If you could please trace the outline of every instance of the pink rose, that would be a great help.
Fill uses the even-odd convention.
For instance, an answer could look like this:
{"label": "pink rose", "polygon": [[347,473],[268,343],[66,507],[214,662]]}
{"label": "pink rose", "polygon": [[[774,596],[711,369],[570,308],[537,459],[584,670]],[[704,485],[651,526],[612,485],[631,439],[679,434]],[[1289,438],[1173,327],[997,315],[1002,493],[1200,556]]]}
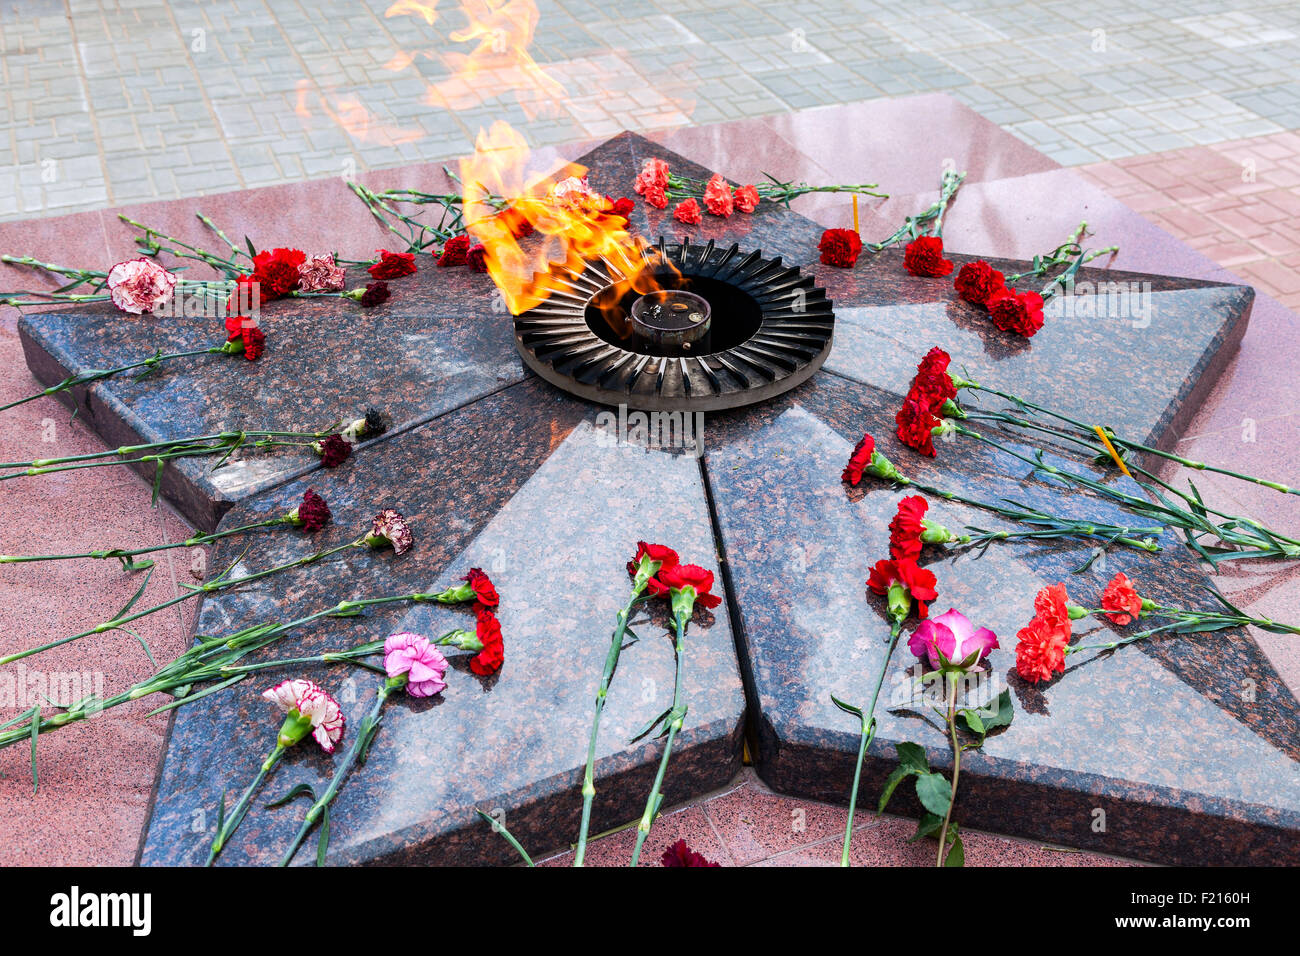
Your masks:
{"label": "pink rose", "polygon": [[114,304],[123,311],[135,314],[150,312],[171,298],[177,277],[153,261],[144,257],[117,263],[108,273],[107,282]]}
{"label": "pink rose", "polygon": [[448,666],[447,660],[437,648],[431,645],[427,638],[410,632],[403,632],[390,636],[384,643],[384,665],[389,678],[408,674],[407,692],[413,697],[427,697],[440,693],[447,685],[444,679]]}
{"label": "pink rose", "polygon": [[940,652],[951,665],[958,665],[973,654],[977,655],[968,669],[978,669],[979,662],[992,650],[999,647],[996,634],[987,628],[977,628],[959,611],[951,609],[942,614],[922,621],[909,639],[909,648],[916,657],[927,662],[932,669],[937,670],[941,667]]}
{"label": "pink rose", "polygon": [[338,702],[314,682],[306,679],[290,679],[282,682],[263,692],[262,697],[277,704],[284,713],[295,713],[311,722],[313,737],[326,753],[332,753],[343,734],[345,720]]}
{"label": "pink rose", "polygon": [[299,289],[306,292],[327,292],[342,291],[345,287],[345,270],[336,264],[332,253],[310,255],[298,268],[300,276]]}

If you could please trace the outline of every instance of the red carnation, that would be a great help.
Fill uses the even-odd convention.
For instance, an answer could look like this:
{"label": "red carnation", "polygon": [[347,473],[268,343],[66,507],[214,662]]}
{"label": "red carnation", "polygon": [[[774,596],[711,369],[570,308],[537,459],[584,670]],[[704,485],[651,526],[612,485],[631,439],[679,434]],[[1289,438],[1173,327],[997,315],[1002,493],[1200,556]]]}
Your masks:
{"label": "red carnation", "polygon": [[857,232],[849,229],[834,228],[825,230],[819,242],[820,260],[824,264],[848,269],[854,265],[862,249],[862,242]]}
{"label": "red carnation", "polygon": [[528,237],[534,233],[534,227],[528,219],[517,207],[511,206],[502,211],[498,217],[500,221],[515,239]]}
{"label": "red carnation", "polygon": [[659,574],[660,582],[670,590],[692,587],[696,593],[695,603],[709,609],[716,608],[721,602],[721,597],[711,594],[711,589],[714,583],[713,573],[697,565],[689,564],[679,564],[673,567],[661,570]]}
{"label": "red carnation", "polygon": [[647,580],[647,588],[652,595],[659,596],[666,595],[668,591],[667,587],[661,583],[658,576],[663,570],[676,567],[680,561],[678,554],[672,549],[662,545],[648,543],[644,541],[639,541],[634,556],[627,564],[627,569],[629,576],[635,578],[639,566],[643,558],[648,557],[653,561],[661,562],[659,572]]}
{"label": "red carnation", "polygon": [[957,390],[947,370],[950,364],[951,358],[943,349],[933,346],[919,364],[909,391],[909,395],[920,395],[926,399],[932,412],[937,414],[945,401],[956,398]]}
{"label": "red carnation", "polygon": [[921,535],[925,529],[922,521],[928,509],[928,504],[922,496],[907,496],[899,502],[897,512],[889,525],[890,535],[890,556],[895,559],[919,559],[922,549]]}
{"label": "red carnation", "polygon": [[261,329],[255,326],[249,326],[241,329],[241,336],[243,344],[243,353],[246,359],[252,361],[258,359],[264,352],[265,335]]}
{"label": "red carnation", "polygon": [[1071,621],[1068,609],[1068,596],[1063,583],[1042,588],[1034,598],[1035,616],[1028,625],[1017,633],[1016,668],[1021,677],[1031,683],[1050,679],[1053,672],[1064,672],[1065,651],[1071,637]]}
{"label": "red carnation", "polygon": [[954,285],[961,298],[973,304],[987,306],[991,297],[1005,287],[1003,274],[982,260],[964,264],[957,274]]}
{"label": "red carnation", "polygon": [[1043,297],[1037,292],[1020,293],[1004,287],[989,299],[988,306],[993,323],[999,330],[1012,332],[1031,338],[1043,325]]}
{"label": "red carnation", "polygon": [[468,582],[478,602],[487,607],[496,607],[499,603],[499,595],[488,575],[479,568],[471,568],[469,572],[462,580]]}
{"label": "red carnation", "polygon": [[673,211],[673,216],[677,221],[688,224],[698,224],[702,222],[702,214],[698,203],[693,197],[678,204]]}
{"label": "red carnation", "polygon": [[441,267],[454,266],[461,266],[466,264],[466,259],[470,244],[470,238],[466,235],[458,235],[448,240],[444,246],[442,252],[437,261],[437,265]]}
{"label": "red carnation", "polygon": [[318,452],[321,457],[322,465],[327,468],[336,467],[345,461],[351,455],[352,444],[336,434],[327,437],[318,443],[319,447]]}
{"label": "red carnation", "polygon": [[391,294],[386,281],[376,281],[367,285],[365,291],[360,297],[359,301],[362,306],[368,308],[382,304],[388,300]]}
{"label": "red carnation", "polygon": [[628,219],[634,207],[634,202],[625,196],[615,200],[606,197],[611,203],[609,211],[612,215]]}
{"label": "red carnation", "polygon": [[918,617],[924,619],[929,615],[927,603],[937,598],[937,580],[933,572],[919,566],[913,559],[882,559],[871,569],[867,584],[868,588],[878,595],[887,596],[891,586],[895,584],[901,585],[916,603]]}
{"label": "red carnation", "polygon": [[1118,625],[1126,625],[1139,616],[1143,606],[1143,602],[1125,573],[1121,572],[1115,575],[1105,587],[1101,601],[1101,605],[1109,619]]}
{"label": "red carnation", "polygon": [[644,192],[644,198],[646,202],[655,207],[661,209],[666,208],[668,200],[666,192],[663,186],[653,185],[648,185]]}
{"label": "red carnation", "polygon": [[[229,297],[226,304],[226,313],[233,318],[237,312],[241,314],[260,309],[263,299],[260,280],[253,275],[239,275],[235,280],[236,286]],[[230,330],[230,319],[227,318],[227,329]]]}
{"label": "red carnation", "polygon": [[467,250],[466,257],[466,264],[471,271],[480,272],[487,272],[487,248],[482,244],[477,244],[472,246]]}
{"label": "red carnation", "polygon": [[943,246],[941,238],[934,236],[923,236],[915,239],[906,246],[904,257],[905,268],[914,275],[925,277],[939,277],[948,275],[954,270],[954,263],[943,258]]}
{"label": "red carnation", "polygon": [[691,849],[682,838],[664,850],[661,860],[663,867],[720,867],[719,863],[710,861],[701,854]]}
{"label": "red carnation", "polygon": [[314,532],[325,526],[331,519],[331,513],[325,500],[309,488],[305,491],[302,501],[294,511],[295,523],[300,525],[306,532]]}
{"label": "red carnation", "polygon": [[379,262],[372,265],[367,270],[372,277],[385,280],[404,277],[415,273],[417,269],[414,260],[414,253],[396,253],[381,249]]}
{"label": "red carnation", "polygon": [[271,300],[280,298],[297,288],[301,276],[298,267],[304,263],[306,258],[305,253],[295,249],[278,248],[260,253],[254,257],[254,270],[252,278],[260,284],[260,291],[264,300]]}
{"label": "red carnation", "polygon": [[476,604],[476,635],[483,649],[470,659],[469,665],[472,672],[481,676],[487,676],[499,670],[503,663],[504,657],[503,639],[500,624],[496,616],[486,607]]}
{"label": "red carnation", "polygon": [[714,174],[707,182],[703,197],[704,205],[711,215],[727,218],[733,213],[734,201],[731,188],[723,177],[719,174]]}
{"label": "red carnation", "polygon": [[919,394],[909,394],[902,407],[896,414],[897,436],[905,444],[930,457],[935,457],[936,453],[933,444],[933,429],[941,424],[938,418],[933,414],[927,397]]}
{"label": "red carnation", "polygon": [[745,185],[736,188],[734,192],[734,204],[736,209],[743,213],[754,213],[760,202],[760,197],[754,185]]}
{"label": "red carnation", "polygon": [[864,472],[871,463],[874,453],[874,440],[870,434],[864,434],[863,438],[857,444],[842,474],[842,480],[856,487],[860,482]]}

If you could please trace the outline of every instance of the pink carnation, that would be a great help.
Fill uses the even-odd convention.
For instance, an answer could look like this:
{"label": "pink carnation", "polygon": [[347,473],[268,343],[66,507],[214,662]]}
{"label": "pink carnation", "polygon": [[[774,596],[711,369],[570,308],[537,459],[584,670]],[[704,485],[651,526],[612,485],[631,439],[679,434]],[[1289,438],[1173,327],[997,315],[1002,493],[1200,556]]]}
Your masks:
{"label": "pink carnation", "polygon": [[345,270],[336,264],[333,253],[310,255],[298,268],[300,276],[299,289],[306,292],[327,292],[342,291],[345,287]]}
{"label": "pink carnation", "polygon": [[277,704],[284,713],[295,712],[311,720],[313,737],[326,753],[332,753],[343,734],[345,719],[336,700],[313,681],[302,679],[290,679],[282,682],[263,692],[262,697]]}
{"label": "pink carnation", "polygon": [[641,170],[636,177],[634,184],[634,189],[637,194],[645,194],[648,188],[655,187],[662,191],[668,186],[670,173],[666,162],[656,158],[651,158],[644,161]]}
{"label": "pink carnation", "polygon": [[107,277],[107,283],[114,304],[123,311],[135,314],[150,312],[171,298],[177,277],[150,259],[143,257],[114,264]]}
{"label": "pink carnation", "polygon": [[410,632],[403,632],[390,636],[384,643],[384,666],[390,679],[404,673],[408,675],[407,691],[412,697],[426,697],[438,694],[446,688],[445,675],[449,664],[441,652],[424,637]]}

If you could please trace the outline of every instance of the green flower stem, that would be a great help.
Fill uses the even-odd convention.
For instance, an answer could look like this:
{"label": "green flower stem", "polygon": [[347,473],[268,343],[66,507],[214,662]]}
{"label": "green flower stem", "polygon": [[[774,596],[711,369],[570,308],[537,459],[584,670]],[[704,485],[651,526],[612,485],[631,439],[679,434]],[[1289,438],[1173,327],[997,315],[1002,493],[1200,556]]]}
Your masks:
{"label": "green flower stem", "polygon": [[252,798],[262,785],[272,769],[276,766],[286,750],[285,746],[277,740],[276,746],[262,763],[256,775],[224,821],[212,844],[205,866],[210,868],[243,819],[251,805]]}
{"label": "green flower stem", "polygon": [[[346,600],[285,623],[255,625],[227,635],[200,640],[151,676],[108,698],[90,696],[67,707],[61,712],[40,719],[37,731],[41,734],[88,719],[105,710],[158,693],[165,693],[200,683],[220,680],[224,667],[242,657],[271,645],[292,630],[326,617],[356,617],[366,608],[400,602],[435,602],[437,596],[422,591],[377,598]],[[32,735],[30,722],[19,727],[0,729],[0,750],[15,743],[28,742]]]}
{"label": "green flower stem", "polygon": [[646,839],[649,835],[662,801],[661,789],[675,740],[682,727],[686,710],[681,701],[685,630],[691,615],[690,610],[681,610],[675,614],[676,627],[674,688],[672,709],[667,716],[668,732],[663,752],[643,814],[637,828],[637,836],[629,867],[636,867]]}
{"label": "green flower stem", "polygon": [[27,650],[0,657],[0,667],[85,637],[121,628],[134,621],[197,596],[231,588],[258,580],[280,572],[313,563],[348,549],[365,546],[365,537],[314,553],[274,567],[236,578],[219,578],[198,586],[182,585],[188,588],[188,592],[143,611],[122,615],[88,630]]}
{"label": "green flower stem", "polygon": [[[852,193],[879,198],[888,198],[888,194],[877,192],[878,184],[843,184],[816,186],[803,182],[797,184],[792,181],[781,181],[766,173],[767,181],[756,184],[755,188],[761,199],[786,205],[799,196],[814,193]],[[670,174],[666,192],[669,199],[702,198],[707,185],[706,181]]]}
{"label": "green flower stem", "polygon": [[595,708],[587,753],[583,783],[583,802],[580,825],[573,866],[580,867],[584,865],[591,814],[595,793],[594,768],[599,725],[610,685],[621,653],[622,644],[632,609],[645,589],[647,577],[657,573],[659,562],[649,562],[656,567],[648,575],[638,574],[628,601],[618,613],[595,702]]}
{"label": "green flower stem", "polygon": [[499,832],[508,843],[521,857],[527,867],[535,867],[534,862],[522,845],[510,832],[502,822],[496,819],[479,808],[475,808],[476,812],[485,822],[489,823],[494,831]]}
{"label": "green flower stem", "polygon": [[329,651],[316,655],[265,661],[247,665],[226,664],[219,669],[223,675],[230,676],[255,672],[268,669],[314,663],[348,663],[385,674],[385,669],[365,662],[363,658],[382,652],[385,644],[385,640],[379,640],[336,651]]}
{"label": "green flower stem", "polygon": [[[1222,525],[1217,525],[1202,517],[1164,502],[1157,504],[1110,487],[1094,479],[1055,467],[1017,452],[1004,444],[954,422],[954,431],[997,449],[1041,471],[1119,502],[1131,511],[1150,517],[1156,517],[1187,532],[1188,543],[1212,564],[1217,561],[1193,541],[1191,533],[1211,534],[1226,544],[1259,549],[1247,555],[1239,554],[1235,557],[1256,556],[1269,557],[1273,556],[1300,557],[1300,548],[1290,542],[1283,544],[1254,519],[1234,518]],[[1259,530],[1263,536],[1239,530],[1242,523]],[[1150,490],[1138,483],[1145,492]]]}
{"label": "green flower stem", "polygon": [[407,678],[403,675],[385,680],[379,687],[373,707],[360,723],[351,745],[332,778],[325,792],[309,809],[298,832],[278,865],[284,867],[292,861],[303,841],[336,796],[354,765],[364,761],[364,755],[378,729],[384,705],[393,691],[405,686]]}
{"label": "green flower stem", "polygon": [[851,843],[861,772],[866,752],[875,734],[876,724],[874,713],[888,667],[898,643],[903,620],[896,617],[892,623],[889,646],[876,680],[869,708],[865,713],[857,711],[860,721],[860,737],[850,798],[840,865],[844,867],[849,867]]}
{"label": "green flower stem", "polygon": [[[183,457],[196,457],[224,452],[228,455],[245,444],[254,448],[266,447],[273,444],[272,439],[283,437],[315,440],[328,436],[329,431],[313,432],[242,431],[218,433],[115,448],[82,455],[33,460],[29,462],[12,462],[0,463],[0,469],[11,469],[9,474],[0,474],[0,481],[83,468],[158,462]],[[156,452],[137,458],[120,457],[116,460],[102,460],[142,452]]]}
{"label": "green flower stem", "polygon": [[865,247],[874,252],[878,252],[907,238],[916,238],[919,234],[918,227],[926,227],[934,223],[934,235],[941,236],[942,217],[948,204],[964,180],[966,175],[947,168],[942,175],[939,199],[919,215],[906,217],[902,226],[887,239],[879,243],[867,243]]}
{"label": "green flower stem", "polygon": [[174,353],[157,353],[149,358],[110,369],[94,370],[68,377],[58,383],[30,396],[0,406],[0,412],[46,396],[50,396],[74,387],[106,378],[118,373],[139,368],[153,368],[162,362],[173,359],[224,353],[221,346]]}
{"label": "green flower stem", "polygon": [[1080,249],[1075,254],[1072,263],[1062,272],[1050,280],[1040,293],[1045,302],[1058,293],[1058,288],[1063,289],[1072,287],[1073,282],[1082,265],[1098,257],[1118,252],[1118,246],[1111,246],[1106,248],[1087,253]]}
{"label": "green flower stem", "polygon": [[[177,257],[197,261],[210,266],[224,273],[228,279],[244,273],[242,269],[233,259],[223,258],[196,246],[190,244],[131,219],[124,214],[119,213],[119,218],[127,224],[144,231],[145,235],[136,239],[136,243],[149,255],[156,255],[158,251],[166,251]],[[174,244],[180,249],[160,246],[156,239],[162,239]]]}
{"label": "green flower stem", "polygon": [[949,827],[953,806],[956,799],[962,749],[958,740],[955,721],[958,683],[957,674],[950,674],[947,678],[952,688],[948,696],[946,719],[954,757],[953,772],[949,802],[939,836],[939,845],[936,866],[940,867],[944,865],[947,832]]}
{"label": "green flower stem", "polygon": [[[968,411],[966,417],[971,420],[989,421],[1010,424],[1023,429],[1040,432],[1070,442],[1083,448],[1093,455],[1105,455],[1109,461],[1109,452],[1098,442],[1088,440],[1077,433],[1030,421],[1005,412],[994,411],[988,412]],[[1180,490],[1134,462],[1126,460],[1125,464],[1131,472],[1139,474],[1170,493],[1180,498],[1189,505],[1199,508],[1224,519],[1244,520],[1209,506],[1185,492]],[[1270,536],[1290,544],[1300,545],[1300,540],[1274,531],[1269,531]],[[1275,487],[1272,483],[1247,478],[1253,481]],[[1108,435],[1113,443],[1120,444],[1110,433],[1108,429]],[[1143,450],[1146,446],[1139,446],[1136,450]],[[1096,435],[1090,429],[1087,434]]]}
{"label": "green flower stem", "polygon": [[[1194,470],[1212,472],[1263,486],[1287,494],[1300,495],[1300,489],[1193,460],[1118,436],[1106,427],[1106,435],[1114,445],[1162,458]],[[1020,407],[1030,409],[1075,426],[1084,434],[1096,435],[1092,426],[1036,403],[1025,400],[1008,393],[968,381],[964,387],[998,396],[1014,403]]]}
{"label": "green flower stem", "polygon": [[972,541],[958,540],[959,546],[982,541],[1004,540],[1016,537],[1035,538],[1076,537],[1100,539],[1152,553],[1160,551],[1159,544],[1138,535],[1158,535],[1165,529],[1159,525],[1131,527],[1114,525],[1106,523],[1059,518],[1035,509],[982,502],[902,477],[898,484],[912,487],[938,498],[961,503],[997,514],[1003,517],[1023,523],[1047,526],[1044,530],[1032,532],[990,532],[972,528],[979,535],[970,537]]}
{"label": "green flower stem", "polygon": [[207,216],[201,212],[196,211],[195,215],[201,222],[213,231],[229,248],[234,256],[248,259],[251,264],[254,258],[243,249],[234,244],[218,226]]}
{"label": "green flower stem", "polygon": [[69,554],[47,555],[0,555],[0,564],[91,558],[96,559],[116,558],[121,559],[131,558],[164,550],[202,546],[225,537],[264,528],[291,524],[283,515],[260,522],[216,532],[194,536],[183,541],[130,550],[116,548]]}

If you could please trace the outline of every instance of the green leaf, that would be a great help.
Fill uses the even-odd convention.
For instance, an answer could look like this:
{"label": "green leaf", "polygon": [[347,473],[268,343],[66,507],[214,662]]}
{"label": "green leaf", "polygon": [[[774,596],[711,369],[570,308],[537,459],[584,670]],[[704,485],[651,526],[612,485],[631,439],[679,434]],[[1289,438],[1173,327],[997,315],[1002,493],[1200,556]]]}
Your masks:
{"label": "green leaf", "polygon": [[863,718],[863,711],[858,707],[836,698],[833,694],[830,697],[834,704],[841,710],[857,717],[860,719]]}
{"label": "green leaf", "polygon": [[255,258],[257,254],[256,250],[249,237],[245,236],[245,240],[246,246],[251,257]]}
{"label": "green leaf", "polygon": [[941,773],[924,773],[918,775],[916,781],[916,793],[921,803],[929,812],[942,816],[948,813],[951,799],[951,786]]}
{"label": "green leaf", "polygon": [[937,836],[942,827],[944,817],[926,812],[918,822],[916,832],[909,838],[908,842],[913,843],[927,836]]}
{"label": "green leaf", "polygon": [[329,841],[330,830],[329,807],[327,804],[323,809],[316,858],[316,867],[324,867]]}
{"label": "green leaf", "polygon": [[965,862],[964,853],[964,848],[960,836],[956,831],[956,824],[951,824],[949,833],[951,840],[951,845],[944,862],[944,867],[963,867]]}
{"label": "green leaf", "polygon": [[647,735],[659,724],[667,719],[672,710],[670,706],[651,720],[634,736],[630,739],[629,743],[634,743]]}
{"label": "green leaf", "polygon": [[118,558],[122,564],[124,571],[131,572],[145,570],[154,567],[155,563],[152,559],[144,559],[137,561],[123,556]]}
{"label": "green leaf", "polygon": [[304,795],[310,796],[314,804],[317,798],[314,790],[310,784],[304,782],[294,785],[285,795],[274,801],[265,805],[267,809],[275,808],[288,803],[297,798]]}
{"label": "green leaf", "polygon": [[153,716],[172,709],[191,703],[209,695],[218,692],[231,685],[248,677],[249,673],[242,673],[206,688],[200,692],[187,696],[179,692],[184,688],[179,688],[174,700],[149,712],[146,716]]}
{"label": "green leaf", "polygon": [[908,767],[919,773],[928,773],[930,769],[925,749],[920,745],[910,742],[903,742],[894,745],[900,761],[900,765]]}
{"label": "green leaf", "polygon": [[980,717],[979,712],[974,709],[963,709],[958,712],[957,719],[963,723],[968,730],[982,737],[986,732],[984,724]]}
{"label": "green leaf", "polygon": [[898,785],[909,776],[918,773],[916,769],[900,765],[893,770],[887,779],[878,806],[878,814],[883,813],[887,804]]}
{"label": "green leaf", "polygon": [[32,720],[31,725],[31,766],[33,785],[33,794],[37,793],[38,787],[37,754],[37,746],[40,729],[39,707],[34,708],[35,715]]}
{"label": "green leaf", "polygon": [[152,489],[151,506],[156,507],[160,492],[165,464],[164,460],[160,458],[156,464],[156,471]]}
{"label": "green leaf", "polygon": [[118,620],[125,616],[139,600],[148,584],[152,573],[152,567],[147,572],[143,581],[135,593],[121,609],[114,615],[113,620]]}
{"label": "green leaf", "polygon": [[217,822],[216,827],[216,833],[221,834],[225,820],[227,791],[223,788],[219,801]]}
{"label": "green leaf", "polygon": [[978,709],[966,709],[959,711],[958,718],[973,732],[983,736],[996,729],[1010,725],[1014,716],[1014,708],[1009,689],[1004,689],[997,699],[996,713],[989,713],[993,710],[992,706]]}

